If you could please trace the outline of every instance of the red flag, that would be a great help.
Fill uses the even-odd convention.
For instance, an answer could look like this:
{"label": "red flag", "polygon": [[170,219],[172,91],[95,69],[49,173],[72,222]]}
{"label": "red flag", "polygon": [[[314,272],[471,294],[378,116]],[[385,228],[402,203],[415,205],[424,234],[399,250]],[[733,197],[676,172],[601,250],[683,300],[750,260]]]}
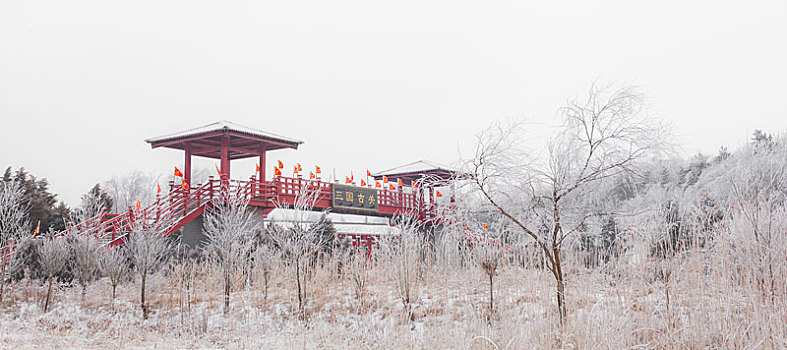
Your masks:
{"label": "red flag", "polygon": [[321,174],[321,168],[318,166],[316,166],[316,174]]}
{"label": "red flag", "polygon": [[294,168],[293,173],[296,174],[298,173],[298,169],[297,165],[294,165]]}
{"label": "red flag", "polygon": [[160,194],[161,192],[160,184],[157,184],[157,194]]}
{"label": "red flag", "polygon": [[141,208],[141,204],[139,200],[137,200],[135,207],[136,211],[140,211]]}
{"label": "red flag", "polygon": [[488,226],[484,223],[483,222],[482,227],[484,230],[488,230]]}
{"label": "red flag", "polygon": [[278,167],[274,168],[274,176],[281,176],[282,174],[281,175],[281,171]]}
{"label": "red flag", "polygon": [[388,183],[388,179],[387,176],[383,176],[383,183],[386,184]]}
{"label": "red flag", "polygon": [[397,185],[401,187],[403,184],[402,180],[399,178],[397,178]]}
{"label": "red flag", "polygon": [[361,179],[360,182],[361,186],[366,187],[364,186],[368,186],[367,185],[363,179]]}
{"label": "red flag", "polygon": [[379,181],[375,181],[375,186],[376,188],[380,188],[382,187],[380,182]]}
{"label": "red flag", "polygon": [[278,160],[278,167],[279,169],[283,169],[283,164],[281,160]]}
{"label": "red flag", "polygon": [[413,180],[411,180],[411,187],[416,188],[418,188],[418,184]]}
{"label": "red flag", "polygon": [[181,177],[182,179],[183,175],[182,173],[176,166],[175,168],[174,175],[177,177]]}
{"label": "red flag", "polygon": [[302,168],[300,163],[297,163],[297,170],[298,172],[302,172]]}
{"label": "red flag", "polygon": [[352,182],[350,178],[346,176],[345,179],[346,177],[346,184],[348,184]]}
{"label": "red flag", "polygon": [[370,177],[372,176],[369,170],[367,168],[367,176]]}
{"label": "red flag", "polygon": [[310,179],[315,179],[315,175],[314,173],[310,171]]}
{"label": "red flag", "polygon": [[260,166],[257,162],[255,165],[256,165],[255,171],[258,172],[260,171]]}
{"label": "red flag", "polygon": [[39,220],[32,236],[34,237],[39,233],[40,225],[40,220]]}
{"label": "red flag", "polygon": [[394,185],[393,184],[389,184],[389,190],[394,191],[395,189]]}
{"label": "red flag", "polygon": [[184,180],[186,179],[182,179],[182,188],[185,190],[189,190],[189,184]]}
{"label": "red flag", "polygon": [[440,191],[436,191],[436,195],[435,196],[439,198],[444,196],[442,194]]}
{"label": "red flag", "polygon": [[222,174],[218,166],[219,165],[216,165],[214,164],[216,170],[219,176],[222,176]]}

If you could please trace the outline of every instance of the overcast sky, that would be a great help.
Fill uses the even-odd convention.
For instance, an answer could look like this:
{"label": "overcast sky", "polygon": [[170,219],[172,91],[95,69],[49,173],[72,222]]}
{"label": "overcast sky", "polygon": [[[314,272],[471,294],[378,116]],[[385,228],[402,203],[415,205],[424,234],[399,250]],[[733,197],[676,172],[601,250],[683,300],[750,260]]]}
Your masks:
{"label": "overcast sky", "polygon": [[[0,166],[24,167],[51,182],[51,189],[72,206],[94,184],[136,169],[166,173],[182,162],[182,152],[151,148],[142,140],[224,119],[306,141],[299,150],[274,152],[268,157],[336,170],[342,177],[344,171],[382,170],[422,158],[450,164],[471,148],[474,134],[495,119],[528,118],[535,127],[552,125],[556,110],[567,98],[584,92],[592,81],[639,84],[647,95],[651,112],[671,122],[684,154],[715,153],[720,146],[738,147],[756,127],[776,134],[785,130],[787,114],[787,1],[738,1],[412,1],[214,1],[0,0]],[[253,161],[233,163],[233,174],[248,176],[255,170]],[[196,165],[213,167],[211,160]]]}

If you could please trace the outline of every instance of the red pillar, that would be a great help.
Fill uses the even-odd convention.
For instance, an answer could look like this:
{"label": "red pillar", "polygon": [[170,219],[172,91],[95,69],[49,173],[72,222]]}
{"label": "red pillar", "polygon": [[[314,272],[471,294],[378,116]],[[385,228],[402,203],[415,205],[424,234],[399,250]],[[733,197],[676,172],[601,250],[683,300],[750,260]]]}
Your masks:
{"label": "red pillar", "polygon": [[186,144],[185,150],[184,171],[184,179],[189,185],[190,186],[192,185],[191,180],[192,167],[191,164],[192,151],[191,146],[190,144]]}
{"label": "red pillar", "polygon": [[220,170],[223,178],[228,179],[230,178],[230,169],[229,150],[229,146],[230,140],[229,135],[224,135],[221,140],[220,153]]}
{"label": "red pillar", "polygon": [[265,181],[266,177],[266,172],[265,174],[266,166],[266,150],[265,146],[263,146],[260,153],[259,160],[259,180],[261,181]]}

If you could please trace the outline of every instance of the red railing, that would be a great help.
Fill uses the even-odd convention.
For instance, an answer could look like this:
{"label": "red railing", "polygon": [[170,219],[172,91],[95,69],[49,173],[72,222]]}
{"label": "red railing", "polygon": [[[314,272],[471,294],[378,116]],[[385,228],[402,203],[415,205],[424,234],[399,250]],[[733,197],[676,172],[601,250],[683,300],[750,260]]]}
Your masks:
{"label": "red railing", "polygon": [[[16,248],[16,244],[10,243],[1,248],[0,246],[0,264],[9,264],[11,259],[14,248]],[[4,278],[4,276],[0,276],[0,278]]]}
{"label": "red railing", "polygon": [[[154,227],[166,236],[182,227],[186,220],[190,220],[221,194],[223,188],[227,195],[248,201],[250,205],[273,208],[282,205],[292,205],[299,194],[307,188],[320,191],[314,209],[331,208],[331,183],[318,180],[309,180],[301,178],[277,177],[270,181],[258,181],[253,177],[248,180],[210,179],[203,185],[187,190],[170,183],[170,192],[165,197],[157,196],[155,201],[139,210],[130,209],[126,212],[117,214],[109,214],[103,211],[97,215],[77,224],[69,224],[65,230],[55,234],[55,238],[71,234],[92,235],[110,245],[122,244],[122,239],[138,225]],[[426,208],[419,200],[416,193],[408,193],[401,188],[394,191],[383,189],[377,189],[378,199],[378,212],[387,215],[417,215],[421,218],[428,218],[434,211],[433,207]],[[7,245],[0,248],[0,257],[4,260],[11,255],[13,247]]]}

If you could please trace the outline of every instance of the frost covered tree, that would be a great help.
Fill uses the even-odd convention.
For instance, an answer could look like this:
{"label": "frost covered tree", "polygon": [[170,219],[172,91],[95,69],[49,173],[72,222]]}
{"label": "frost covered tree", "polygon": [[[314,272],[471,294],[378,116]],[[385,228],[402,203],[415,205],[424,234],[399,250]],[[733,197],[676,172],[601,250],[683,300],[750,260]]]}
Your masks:
{"label": "frost covered tree", "polygon": [[312,272],[318,252],[328,245],[329,241],[323,234],[326,216],[312,212],[318,199],[324,195],[321,188],[313,185],[309,182],[302,182],[302,186],[295,195],[294,203],[290,206],[277,202],[277,207],[282,210],[282,215],[286,217],[289,226],[268,225],[266,232],[273,244],[281,250],[281,255],[287,262],[286,266],[290,271],[294,280],[299,312],[302,318],[306,316],[306,307]]}
{"label": "frost covered tree", "polygon": [[780,284],[784,283],[777,277],[780,265],[784,263],[785,248],[784,231],[786,226],[784,219],[787,209],[787,147],[778,144],[770,135],[757,131],[753,138],[755,142],[746,149],[734,160],[730,162],[728,175],[724,177],[725,188],[729,189],[731,216],[741,222],[745,222],[750,235],[746,241],[733,244],[740,253],[753,261],[752,274],[765,295],[772,299],[776,298]]}
{"label": "frost covered tree", "polygon": [[562,124],[560,131],[549,143],[546,156],[540,158],[525,151],[522,146],[521,123],[494,124],[478,135],[474,155],[469,164],[476,187],[492,207],[518,227],[519,231],[533,239],[544,254],[547,268],[554,277],[558,312],[562,324],[566,315],[565,296],[565,278],[561,254],[566,240],[579,230],[589,218],[608,214],[601,210],[595,210],[587,201],[593,197],[594,187],[601,182],[632,171],[638,163],[660,148],[664,133],[661,127],[650,120],[644,111],[641,95],[632,87],[624,87],[616,90],[599,88],[593,84],[586,98],[569,100],[566,106],[560,109]]}
{"label": "frost covered tree", "polygon": [[149,308],[146,299],[146,285],[149,275],[166,263],[172,250],[172,243],[168,240],[157,230],[146,227],[137,226],[130,234],[125,244],[125,248],[128,252],[136,271],[139,275],[141,280],[140,289],[140,305],[143,315],[143,319],[148,319]]}
{"label": "frost covered tree", "polygon": [[371,275],[371,269],[374,263],[368,253],[367,249],[361,245],[353,248],[348,247],[344,251],[341,258],[343,271],[349,280],[353,290],[357,303],[356,310],[359,314],[364,310],[366,303],[366,291]]}
{"label": "frost covered tree", "polygon": [[272,248],[268,244],[264,243],[257,246],[252,253],[252,266],[253,270],[262,281],[263,305],[267,305],[269,287],[271,275],[275,268],[277,263],[281,258],[277,250]]}
{"label": "frost covered tree", "polygon": [[47,280],[47,290],[44,308],[44,312],[47,312],[50,303],[53,280],[54,276],[61,272],[65,267],[70,254],[66,240],[49,238],[42,241],[39,250],[41,272]]}
{"label": "frost covered tree", "polygon": [[52,227],[56,228],[63,225],[63,217],[59,217],[53,211],[56,202],[56,196],[49,191],[48,186],[48,181],[44,178],[38,179],[23,168],[19,168],[17,171],[12,173],[11,168],[7,168],[3,177],[3,182],[15,182],[21,187],[24,193],[23,200],[23,205],[28,209],[28,220],[31,225],[36,225],[40,222],[42,233]]}
{"label": "frost covered tree", "polygon": [[126,211],[135,205],[138,199],[143,203],[150,203],[154,201],[155,197],[155,189],[158,182],[158,177],[139,170],[134,170],[120,177],[116,176],[105,183],[103,187],[105,191],[113,200],[113,206],[107,209],[117,213]]}
{"label": "frost covered tree", "polygon": [[106,247],[102,249],[101,248],[99,257],[101,273],[109,279],[112,290],[111,293],[111,305],[114,306],[114,302],[116,295],[117,286],[129,275],[128,257],[126,256],[121,248],[110,247]]}
{"label": "frost covered tree", "polygon": [[403,305],[407,318],[409,320],[412,313],[412,306],[418,301],[422,279],[421,272],[424,267],[423,252],[424,245],[423,235],[421,234],[422,224],[414,215],[402,215],[398,219],[394,229],[395,235],[382,237],[380,243],[380,253],[385,262],[389,264],[394,275],[396,290]]}
{"label": "frost covered tree", "polygon": [[490,318],[494,311],[494,279],[503,258],[503,250],[502,235],[496,230],[500,228],[493,227],[490,231],[485,229],[467,238],[473,263],[486,275],[489,286],[489,310]]}
{"label": "frost covered tree", "polygon": [[0,246],[5,246],[9,239],[18,239],[28,229],[30,225],[27,219],[27,207],[24,202],[24,193],[23,189],[17,182],[9,181],[0,182]]}
{"label": "frost covered tree", "polygon": [[0,302],[3,300],[6,277],[6,268],[10,258],[13,245],[18,242],[28,228],[27,213],[27,207],[23,201],[24,192],[20,185],[16,182],[12,181],[2,181],[0,184]]}
{"label": "frost covered tree", "polygon": [[204,248],[205,253],[219,266],[224,288],[224,313],[228,314],[229,310],[232,285],[236,278],[247,270],[251,252],[253,247],[253,242],[258,225],[252,211],[248,209],[247,201],[239,197],[233,196],[227,191],[222,191],[222,195],[214,203],[204,217],[203,232],[207,239],[207,243]]}
{"label": "frost covered tree", "polygon": [[88,284],[98,277],[100,272],[99,263],[99,241],[91,236],[81,235],[77,235],[70,238],[70,247],[72,252],[73,260],[72,270],[81,287],[81,297],[83,304],[85,301],[85,295]]}

